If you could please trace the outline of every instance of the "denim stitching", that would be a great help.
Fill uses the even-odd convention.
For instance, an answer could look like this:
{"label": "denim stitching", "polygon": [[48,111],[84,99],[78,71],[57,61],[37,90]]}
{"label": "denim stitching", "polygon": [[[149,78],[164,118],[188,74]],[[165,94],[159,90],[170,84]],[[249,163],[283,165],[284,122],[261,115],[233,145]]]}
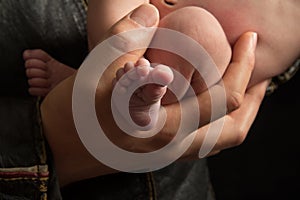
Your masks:
{"label": "denim stitching", "polygon": [[155,187],[153,174],[150,172],[146,174],[147,178],[148,187],[149,191],[149,200],[154,200],[158,199],[156,197],[156,192]]}

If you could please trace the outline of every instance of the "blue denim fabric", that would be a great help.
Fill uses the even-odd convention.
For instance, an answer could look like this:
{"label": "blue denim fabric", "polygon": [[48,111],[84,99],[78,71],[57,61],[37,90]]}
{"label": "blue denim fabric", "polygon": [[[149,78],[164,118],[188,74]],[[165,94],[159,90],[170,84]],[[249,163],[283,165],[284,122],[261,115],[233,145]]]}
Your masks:
{"label": "blue denim fabric", "polygon": [[0,169],[0,199],[16,199],[20,198],[29,199],[47,199],[47,195],[49,179],[49,167],[47,164],[47,155],[43,136],[41,130],[39,115],[39,105],[37,99],[28,97],[26,98],[4,97],[0,97]]}
{"label": "blue denim fabric", "polygon": [[28,96],[27,90],[28,88],[24,67],[24,62],[22,58],[22,54],[25,49],[32,49],[41,48],[60,61],[75,68],[79,67],[82,61],[85,57],[87,53],[86,30],[86,8],[83,0],[32,0],[28,1],[12,0],[0,0],[0,56],[1,60],[0,71],[0,95],[5,96]]}
{"label": "blue denim fabric", "polygon": [[177,162],[163,169],[151,173],[135,174],[121,173],[94,178],[69,185],[62,189],[62,195],[65,200],[82,200],[86,199],[101,200],[157,200],[213,200],[213,192],[210,186],[209,175],[206,165],[206,159],[196,161],[188,162]]}
{"label": "blue denim fabric", "polygon": [[170,200],[209,200],[213,199],[214,194],[210,182],[208,169],[206,163],[206,158],[201,160],[184,162],[179,161],[165,168],[155,172],[153,174],[154,181],[157,199]]}
{"label": "blue denim fabric", "polygon": [[86,6],[82,0],[47,0],[43,1],[39,0],[22,1],[16,0],[0,0],[0,58],[1,62],[0,67],[0,199],[61,199],[60,192],[51,157],[51,153],[48,149],[42,133],[39,114],[39,103],[38,99],[30,96],[27,91],[28,89],[27,81],[22,54],[25,49],[31,49],[40,48],[45,50],[58,59],[71,66],[78,67],[87,53],[86,28]]}

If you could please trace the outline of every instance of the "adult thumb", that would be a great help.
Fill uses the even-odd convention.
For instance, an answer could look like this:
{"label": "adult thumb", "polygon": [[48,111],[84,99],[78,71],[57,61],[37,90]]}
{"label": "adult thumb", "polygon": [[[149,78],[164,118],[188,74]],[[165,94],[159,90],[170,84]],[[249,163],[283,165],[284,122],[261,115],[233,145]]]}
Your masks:
{"label": "adult thumb", "polygon": [[129,61],[135,62],[141,57],[142,57],[150,43],[154,35],[157,26],[159,22],[159,14],[157,8],[150,4],[143,4],[134,10],[118,22],[109,30],[105,40],[109,44],[109,48],[112,52],[110,53],[121,55],[117,60],[119,67]]}
{"label": "adult thumb", "polygon": [[[147,4],[143,4],[124,17],[111,28],[106,36],[97,46],[95,46],[77,72],[77,85],[84,91],[93,92],[96,88],[96,98],[99,103],[97,110],[102,110],[98,113],[110,113],[110,100],[112,88],[112,80],[116,77],[116,72],[119,68],[123,67],[126,62],[135,62],[143,56],[151,41],[159,21],[159,14],[157,9],[153,5]],[[104,111],[103,108],[109,109]],[[107,115],[105,119],[108,119]]]}

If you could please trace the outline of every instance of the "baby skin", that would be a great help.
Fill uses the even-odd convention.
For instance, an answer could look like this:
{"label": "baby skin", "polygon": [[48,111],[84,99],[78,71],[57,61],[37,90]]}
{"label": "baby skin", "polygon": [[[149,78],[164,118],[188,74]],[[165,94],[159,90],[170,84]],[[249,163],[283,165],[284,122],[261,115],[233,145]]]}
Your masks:
{"label": "baby skin", "polygon": [[[188,84],[181,84],[177,75],[178,73],[174,73],[174,80],[171,84],[176,90],[178,99],[168,90],[162,100],[162,105],[171,104],[189,95],[187,92],[190,85],[193,89],[195,94],[199,94],[219,81],[224,73],[231,59],[231,48],[223,30],[221,26],[214,16],[205,10],[199,7],[190,6],[188,7],[183,7],[171,12],[163,17],[160,21],[159,27],[173,30],[186,35],[198,43],[198,46],[203,48],[205,52],[197,52],[191,51],[191,47],[187,45],[178,45],[174,44],[175,49],[180,49],[185,51],[187,55],[197,61],[194,66],[182,57],[173,53],[157,49],[150,49],[146,52],[145,56],[150,62],[163,64],[168,66],[175,70],[187,80]],[[209,71],[205,71],[205,76],[204,78],[196,68],[210,67]],[[207,59],[211,60],[213,65],[205,66],[208,64]],[[158,34],[154,36],[154,40],[158,37],[165,37]],[[174,37],[174,43],[177,39],[177,36],[167,36],[170,37]],[[164,41],[164,38],[159,38],[160,41]]]}
{"label": "baby skin", "polygon": [[[188,62],[179,56],[168,52],[156,49],[149,49],[144,56],[149,60],[142,58],[136,64],[128,63],[117,72],[114,82],[119,82],[122,87],[118,87],[118,94],[129,92],[125,89],[136,83],[136,81],[147,80],[151,80],[159,84],[148,84],[136,90],[131,97],[129,104],[129,112],[133,121],[138,125],[144,127],[144,130],[151,129],[156,123],[159,114],[159,110],[162,105],[170,104],[188,96],[188,89],[190,85],[193,89],[195,94],[199,94],[220,80],[221,76],[211,75],[209,85],[205,82],[200,73]],[[215,66],[219,74],[223,74],[230,61],[231,55],[231,49],[229,44],[221,27],[215,18],[209,12],[197,7],[186,7],[177,10],[165,16],[160,22],[159,27],[171,29],[183,33],[197,41],[207,52],[215,63]],[[177,83],[179,79],[172,70],[179,72],[190,84],[188,85]],[[173,85],[179,93],[176,98],[167,88],[169,84]],[[152,68],[149,63],[160,63]],[[191,52],[195,54],[196,58],[200,56],[197,52]],[[158,34],[154,36],[154,39],[162,36]],[[181,46],[180,48],[190,48]]]}
{"label": "baby skin", "polygon": [[[217,20],[208,12],[201,8],[191,6],[178,9],[165,16],[160,22],[159,27],[171,29],[187,35],[204,48],[215,64],[220,76],[211,77],[210,85],[207,85],[199,73],[189,62],[177,55],[164,51],[156,49],[150,49],[146,52],[145,57],[134,63],[128,63],[117,71],[114,86],[120,79],[120,86],[117,92],[121,94],[128,91],[126,88],[137,81],[144,80],[150,80],[160,84],[148,84],[141,87],[133,93],[129,103],[129,112],[133,121],[141,127],[148,127],[144,130],[153,128],[158,118],[160,106],[173,103],[187,96],[189,86],[193,87],[194,93],[199,94],[215,83],[219,81],[230,61],[231,55],[231,49],[229,43],[227,42],[225,34]],[[29,91],[31,95],[40,96],[44,96],[61,81],[74,73],[75,70],[59,62],[42,50],[26,50],[24,54],[25,65],[30,87]],[[187,85],[177,84],[178,77],[171,70],[179,72],[191,85]],[[166,89],[168,84],[173,84],[180,93],[178,100],[171,92]],[[150,63],[160,63],[153,68],[150,66]],[[158,34],[153,37],[160,37]],[[197,52],[194,52],[197,58]],[[190,47],[183,47],[187,49]]]}
{"label": "baby skin", "polygon": [[72,75],[76,70],[58,61],[53,58],[43,50],[38,49],[36,50],[26,50],[23,54],[23,58],[25,62],[26,74],[28,78],[29,89],[29,93],[34,96],[45,96],[59,83],[66,78]]}
{"label": "baby skin", "polygon": [[299,11],[300,5],[299,1],[291,0],[287,0],[283,1],[279,0],[268,1],[254,0],[174,0],[150,0],[150,3],[157,7],[161,17],[163,17],[174,11],[187,6],[194,6],[203,8],[213,14],[213,15],[221,25],[231,46],[233,46],[241,35],[246,32],[256,32],[258,36],[258,41],[256,51],[254,70],[248,88],[260,82],[273,77],[285,71],[288,67],[292,65],[300,55],[300,39],[299,34],[300,28],[298,20],[300,16]]}
{"label": "baby skin", "polygon": [[[114,88],[117,95],[124,95],[127,93],[131,96],[129,103],[129,112],[131,117],[134,122],[144,130],[151,129],[156,123],[158,119],[158,115],[161,104],[161,99],[165,94],[167,90],[167,85],[171,83],[174,77],[172,70],[168,67],[164,65],[158,65],[152,68],[149,61],[143,58],[140,58],[135,65],[132,62],[126,63],[124,67],[119,69],[116,74],[116,77],[113,81]],[[143,85],[136,90],[135,90],[133,94],[130,93],[131,91],[127,89],[134,84],[136,85],[138,84]],[[124,102],[117,102],[117,106],[127,106],[125,105],[120,105]],[[123,112],[122,114],[127,119]],[[143,83],[149,83],[144,85]],[[117,83],[119,85],[116,87]]]}
{"label": "baby skin", "polygon": [[[117,93],[121,95],[127,92],[127,88],[132,84],[142,80],[152,81],[160,84],[146,84],[133,93],[129,103],[129,112],[133,121],[145,130],[153,128],[158,118],[160,106],[173,103],[187,96],[188,88],[191,86],[197,95],[220,80],[221,76],[224,72],[229,63],[231,56],[231,48],[219,23],[210,13],[201,8],[192,6],[178,9],[165,16],[160,22],[159,27],[171,29],[177,31],[186,35],[193,39],[204,48],[215,64],[220,76],[214,76],[210,77],[210,85],[207,85],[197,70],[188,62],[179,56],[172,53],[156,49],[150,49],[146,52],[145,57],[134,63],[128,63],[117,71],[114,85],[119,81],[119,85]],[[40,96],[44,96],[57,84],[62,80],[73,74],[75,70],[60,63],[41,50],[29,50],[24,52],[25,65],[30,87],[29,92],[33,95]],[[179,72],[191,85],[177,84],[178,78],[172,70]],[[179,91],[176,98],[166,87],[170,84],[174,84],[173,86]],[[150,66],[150,63],[160,63],[153,68]],[[199,56],[196,51],[191,53],[195,53],[195,57]],[[161,37],[159,34],[153,37]],[[179,48],[190,48],[188,47],[177,47]],[[177,99],[178,95],[180,99]]]}

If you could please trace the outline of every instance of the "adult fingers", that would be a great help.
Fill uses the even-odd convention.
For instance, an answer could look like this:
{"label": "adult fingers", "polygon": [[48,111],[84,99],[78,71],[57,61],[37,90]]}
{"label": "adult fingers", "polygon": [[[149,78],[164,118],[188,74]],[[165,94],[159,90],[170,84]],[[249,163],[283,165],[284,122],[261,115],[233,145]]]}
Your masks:
{"label": "adult fingers", "polygon": [[[244,100],[239,108],[220,119],[199,129],[195,132],[196,136],[194,141],[189,150],[185,153],[184,158],[193,158],[197,157],[200,149],[207,134],[217,134],[212,132],[214,131],[221,131],[215,145],[213,146],[212,150],[209,154],[204,156],[210,156],[215,154],[221,151],[221,150],[239,145],[244,141],[249,130],[257,114],[262,101],[264,97],[265,92],[268,85],[269,81],[265,81],[254,86],[248,89],[245,95]],[[224,120],[224,127],[220,130],[218,128],[214,130],[214,126],[221,120]]]}
{"label": "adult fingers", "polygon": [[104,37],[100,40],[98,44],[91,44],[91,46],[95,46],[90,53],[89,58],[94,57],[94,62],[91,58],[89,62],[93,62],[96,64],[105,63],[106,71],[102,76],[105,81],[108,81],[105,84],[111,83],[114,77],[117,70],[128,62],[136,62],[139,58],[143,56],[151,41],[154,34],[159,21],[159,14],[157,10],[153,5],[149,4],[143,4],[124,17],[114,25],[111,28]]}
{"label": "adult fingers", "polygon": [[[88,64],[98,66],[100,62],[101,64],[106,63],[104,66],[107,70],[103,73],[99,84],[109,86],[104,88],[105,90],[107,89],[111,90],[111,80],[113,80],[118,69],[120,68],[130,61],[135,63],[139,58],[143,56],[151,41],[156,29],[154,28],[158,25],[159,19],[159,14],[157,9],[153,5],[149,4],[143,4],[123,18],[112,27],[104,38],[91,52],[89,56]],[[101,97],[103,91],[98,91]]]}
{"label": "adult fingers", "polygon": [[[230,64],[224,75],[223,79],[220,83],[213,86],[208,90],[197,95],[197,101],[194,101],[193,97],[187,98],[181,101],[182,107],[185,108],[194,108],[189,112],[199,112],[200,116],[199,127],[201,127],[224,116],[231,111],[238,108],[243,100],[245,91],[249,82],[255,62],[255,54],[254,54],[256,47],[257,37],[256,33],[251,32],[247,32],[240,37],[234,47],[232,62]],[[180,112],[180,108],[177,103],[165,106],[168,116],[172,116],[172,120],[167,120],[163,134],[173,137],[173,132],[175,134],[181,119]],[[195,110],[198,106],[199,111]],[[188,130],[192,132],[193,130]],[[193,104],[197,103],[197,105]]]}
{"label": "adult fingers", "polygon": [[159,14],[157,9],[153,5],[149,4],[143,4],[130,13],[114,25],[108,32],[104,38],[101,42],[107,42],[106,51],[110,51],[110,55],[123,55],[117,59],[117,63],[122,64],[132,60],[134,62],[138,59],[143,56],[143,55],[150,43],[155,32],[155,28],[158,24],[159,20]]}
{"label": "adult fingers", "polygon": [[244,100],[239,109],[236,110],[228,114],[225,118],[225,122],[224,126],[223,131],[214,149],[216,150],[220,150],[239,145],[244,141],[251,126],[257,114],[262,101],[265,95],[266,89],[270,81],[265,81],[258,84],[248,89],[245,96]]}
{"label": "adult fingers", "polygon": [[240,106],[243,101],[243,98],[247,87],[254,67],[255,57],[255,52],[257,41],[257,34],[252,32],[248,32],[241,36],[234,47],[234,51],[233,55],[232,62],[228,68],[226,73],[223,79],[226,91],[227,101],[227,105],[228,113],[236,109]]}
{"label": "adult fingers", "polygon": [[[255,60],[255,52],[257,40],[257,34],[255,33],[249,32],[242,35],[237,42],[234,47],[232,61],[228,67],[221,82],[209,89],[205,95],[198,97],[200,106],[201,116],[200,126],[206,124],[219,118],[224,116],[225,113],[229,113],[238,108],[242,104],[245,92],[251,77],[254,66]],[[203,101],[210,103],[209,106],[204,104],[203,105]],[[212,117],[212,106],[214,106],[214,112]],[[211,105],[211,101],[215,101],[213,105]],[[224,99],[226,100],[224,103]]]}
{"label": "adult fingers", "polygon": [[[94,48],[90,54],[90,58],[95,58],[95,60],[99,58],[99,62],[101,63],[105,62],[109,63],[100,80],[96,93],[96,109],[100,123],[104,131],[110,135],[110,139],[122,148],[126,140],[130,140],[128,134],[122,134],[122,132],[114,122],[111,109],[111,92],[113,89],[112,80],[114,79],[119,68],[123,67],[126,63],[131,62],[135,63],[138,59],[142,57],[149,45],[155,32],[155,28],[158,24],[159,20],[159,14],[157,10],[153,5],[147,4],[143,4],[118,22],[109,30],[105,40],[102,41],[99,45]],[[97,53],[98,49],[102,47],[105,47],[101,53]],[[127,139],[121,140],[122,137]],[[92,53],[95,56],[91,56]],[[103,55],[100,58],[99,55]],[[114,61],[112,62],[107,62],[108,61]]]}

